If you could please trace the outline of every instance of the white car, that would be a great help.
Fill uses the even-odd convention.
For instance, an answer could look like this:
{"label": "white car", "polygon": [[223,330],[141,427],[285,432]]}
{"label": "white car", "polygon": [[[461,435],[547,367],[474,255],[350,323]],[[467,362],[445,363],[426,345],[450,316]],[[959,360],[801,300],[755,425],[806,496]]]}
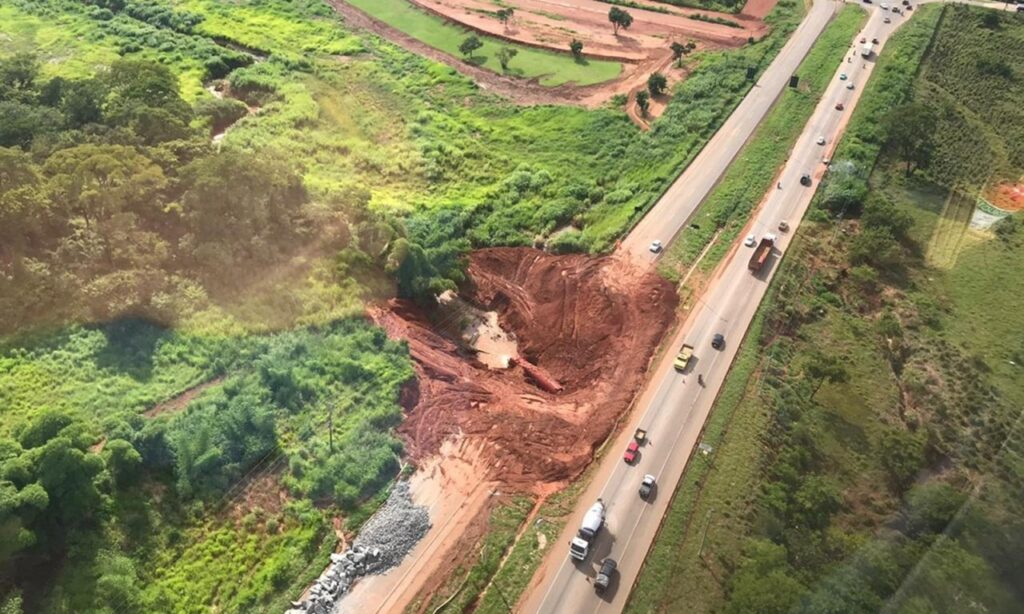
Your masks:
{"label": "white car", "polygon": [[887,10],[889,9],[889,5],[886,3],[882,3],[879,5],[882,10]]}
{"label": "white car", "polygon": [[883,23],[888,24],[892,23],[891,22],[891,20],[889,17],[885,17],[883,20]]}
{"label": "white car", "polygon": [[856,87],[855,86],[853,82],[851,82],[846,85],[846,89],[851,90],[852,90]]}
{"label": "white car", "polygon": [[749,234],[745,239],[743,243],[743,244],[748,247],[752,247],[756,244],[756,239],[754,234]]}
{"label": "white car", "polygon": [[825,145],[826,141],[825,137],[824,136],[820,136],[816,139],[816,143],[819,145]]}
{"label": "white car", "polygon": [[653,240],[649,247],[649,251],[653,253],[657,253],[661,252],[663,248],[663,243],[659,240]]}

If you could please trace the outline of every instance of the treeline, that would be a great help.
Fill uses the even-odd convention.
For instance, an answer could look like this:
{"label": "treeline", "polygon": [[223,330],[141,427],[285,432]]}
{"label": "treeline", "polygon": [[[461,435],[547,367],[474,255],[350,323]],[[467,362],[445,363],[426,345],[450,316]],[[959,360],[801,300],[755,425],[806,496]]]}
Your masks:
{"label": "treeline", "polygon": [[[230,104],[205,100],[193,108],[181,98],[176,77],[163,65],[140,60],[120,60],[95,78],[41,80],[36,58],[21,54],[0,60],[0,232],[0,332],[9,333],[42,322],[106,320],[132,314],[168,324],[203,309],[220,298],[231,297],[308,243],[316,242],[318,255],[348,248],[345,264],[399,272],[402,290],[410,295],[445,284],[437,278],[431,254],[400,238],[406,233],[399,219],[384,219],[367,211],[368,193],[349,192],[313,200],[293,163],[274,151],[217,150],[209,144],[208,130],[231,120]],[[457,254],[446,248],[441,267],[459,267]]]}

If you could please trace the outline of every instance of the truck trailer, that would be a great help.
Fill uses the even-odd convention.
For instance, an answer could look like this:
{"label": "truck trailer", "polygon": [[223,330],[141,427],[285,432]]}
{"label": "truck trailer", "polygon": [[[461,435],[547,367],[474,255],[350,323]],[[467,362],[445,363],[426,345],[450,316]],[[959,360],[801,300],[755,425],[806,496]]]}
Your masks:
{"label": "truck trailer", "polygon": [[749,270],[755,273],[761,270],[771,254],[776,238],[774,234],[768,234],[763,237],[751,256],[748,265]]}
{"label": "truck trailer", "polygon": [[587,557],[590,545],[600,530],[604,523],[605,517],[605,506],[602,499],[598,499],[595,503],[586,513],[576,536],[570,543],[570,554],[571,558],[581,561]]}

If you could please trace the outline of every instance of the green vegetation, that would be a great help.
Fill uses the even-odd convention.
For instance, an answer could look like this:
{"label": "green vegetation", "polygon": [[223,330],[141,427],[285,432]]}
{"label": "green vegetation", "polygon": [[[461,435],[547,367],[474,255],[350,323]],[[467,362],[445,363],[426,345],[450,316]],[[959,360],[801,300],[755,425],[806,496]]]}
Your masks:
{"label": "green vegetation", "polygon": [[[400,467],[398,387],[412,375],[406,349],[355,317],[367,296],[396,294],[422,300],[464,281],[464,253],[475,245],[528,245],[571,222],[583,231],[560,235],[559,250],[605,250],[648,207],[747,92],[746,67],[766,67],[800,18],[800,6],[784,0],[772,16],[773,34],[738,51],[693,54],[694,70],[649,132],[640,133],[620,110],[520,106],[484,93],[448,67],[414,56],[372,36],[355,34],[320,0],[78,2],[71,0],[15,0],[0,7],[0,406],[0,488],[7,494],[0,565],[5,599],[30,611],[278,612],[323,565],[336,539],[329,519],[341,515],[353,530],[371,513]],[[496,575],[493,560],[473,580],[494,576],[503,589],[521,591],[555,522],[528,528],[532,549],[514,548]],[[522,52],[510,60],[510,71],[525,62]]]}
{"label": "green vegetation", "polygon": [[[15,549],[24,559],[43,561],[67,551],[62,592],[34,596],[30,603],[82,611],[113,603],[84,579],[106,572],[96,552],[116,548],[137,579],[131,600],[138,608],[172,611],[216,603],[230,611],[246,611],[275,597],[310,561],[327,535],[324,513],[309,506],[309,500],[329,501],[350,510],[396,476],[401,443],[390,431],[401,419],[397,388],[413,374],[402,347],[361,322],[344,321],[322,330],[298,330],[271,336],[210,338],[182,335],[134,320],[107,326],[65,329],[60,334],[6,345],[0,355],[0,396],[9,412],[7,450],[0,470],[21,501],[14,516],[23,528]],[[294,500],[281,509],[254,509],[239,525],[202,514],[205,507],[217,513],[240,478],[252,472],[277,477]],[[141,413],[203,382],[213,383],[188,405],[151,419]],[[73,461],[82,464],[81,486],[48,482],[46,461],[50,458],[64,466]],[[76,521],[52,525],[50,514],[65,514],[73,508]],[[208,562],[228,549],[232,556],[211,569]],[[148,499],[138,486],[163,492],[159,499]]]}
{"label": "green vegetation", "polygon": [[[421,10],[402,0],[351,0],[351,4],[375,18],[435,48],[455,56],[463,56],[460,46],[465,39],[468,31]],[[542,85],[555,86],[570,82],[580,85],[599,83],[617,77],[622,69],[621,64],[609,61],[588,60],[582,63],[565,54],[544,51],[520,45],[511,45],[517,52],[518,60],[508,73],[528,79],[539,78]],[[509,44],[486,36],[479,36],[481,44],[479,53],[466,60],[499,73],[503,72],[498,57],[500,49]]]}
{"label": "green vegetation", "polygon": [[695,20],[722,25],[734,28],[742,28],[743,26],[737,22],[732,20],[716,16],[710,16],[705,14],[697,13],[695,14],[688,15],[688,18]]}
{"label": "green vegetation", "polygon": [[734,242],[753,210],[771,187],[775,177],[810,117],[849,47],[849,43],[863,24],[866,15],[858,7],[848,6],[840,12],[811,49],[797,71],[801,78],[800,89],[787,88],[705,201],[693,219],[694,224],[670,248],[661,266],[662,274],[674,279],[692,265],[712,240],[716,243],[700,263],[701,270],[708,271],[714,268]]}
{"label": "green vegetation", "polygon": [[740,13],[746,4],[746,0],[653,0],[656,2],[682,7],[713,10],[715,11],[731,13]]}
{"label": "green vegetation", "polygon": [[[947,270],[929,266],[923,250],[962,186],[1020,177],[1024,166],[1008,154],[996,174],[967,180],[964,173],[936,173],[935,160],[993,158],[1012,150],[1020,115],[990,114],[985,110],[1024,95],[1020,81],[978,79],[992,50],[1019,43],[1024,25],[996,13],[965,7],[926,7],[889,42],[836,155],[837,163],[782,265],[708,427],[707,441],[718,441],[710,467],[696,459],[688,471],[629,604],[634,611],[663,611],[684,599],[689,607],[730,612],[767,611],[920,612],[952,611],[967,601],[989,612],[1014,612],[1019,606],[1015,544],[1024,533],[1021,522],[1020,375],[1024,320],[1012,306],[1024,290],[1024,278],[1011,272],[1024,252],[1019,215],[984,233],[967,230]],[[909,118],[908,109],[930,106],[939,92],[947,105],[961,83],[974,83],[971,97],[964,95],[909,148],[891,116]],[[956,136],[957,115],[984,122],[983,139],[964,141]],[[907,176],[907,152],[916,158]],[[940,150],[959,147],[956,156]]]}
{"label": "green vegetation", "polygon": [[527,497],[517,497],[499,505],[491,512],[486,534],[477,548],[476,562],[467,570],[456,570],[449,579],[451,591],[443,589],[433,596],[430,611],[449,613],[463,612],[477,602],[482,592],[489,587],[494,588],[494,577],[509,549],[515,542],[518,530],[526,519],[534,504],[533,500]]}
{"label": "green vegetation", "polygon": [[636,2],[632,0],[597,0],[603,3],[618,6],[629,8],[640,9],[651,11],[663,14],[677,14],[677,12],[664,7]]}
{"label": "green vegetation", "polygon": [[533,577],[548,547],[558,537],[574,510],[576,502],[590,478],[586,474],[573,485],[547,499],[540,507],[528,526],[523,527],[518,539],[493,577],[490,587],[480,598],[477,611],[483,614],[498,614],[508,611],[508,603],[515,603]]}

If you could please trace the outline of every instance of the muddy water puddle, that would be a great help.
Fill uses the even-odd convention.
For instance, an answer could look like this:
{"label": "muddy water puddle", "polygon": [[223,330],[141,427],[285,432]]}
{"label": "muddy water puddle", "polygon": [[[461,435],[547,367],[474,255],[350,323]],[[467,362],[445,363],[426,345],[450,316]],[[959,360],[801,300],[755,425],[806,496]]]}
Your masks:
{"label": "muddy water puddle", "polygon": [[512,358],[518,356],[518,345],[515,335],[502,329],[496,311],[484,311],[471,304],[452,292],[446,292],[437,299],[446,313],[441,321],[448,324],[446,332],[459,336],[467,345],[477,351],[477,359],[491,369],[508,369]]}

